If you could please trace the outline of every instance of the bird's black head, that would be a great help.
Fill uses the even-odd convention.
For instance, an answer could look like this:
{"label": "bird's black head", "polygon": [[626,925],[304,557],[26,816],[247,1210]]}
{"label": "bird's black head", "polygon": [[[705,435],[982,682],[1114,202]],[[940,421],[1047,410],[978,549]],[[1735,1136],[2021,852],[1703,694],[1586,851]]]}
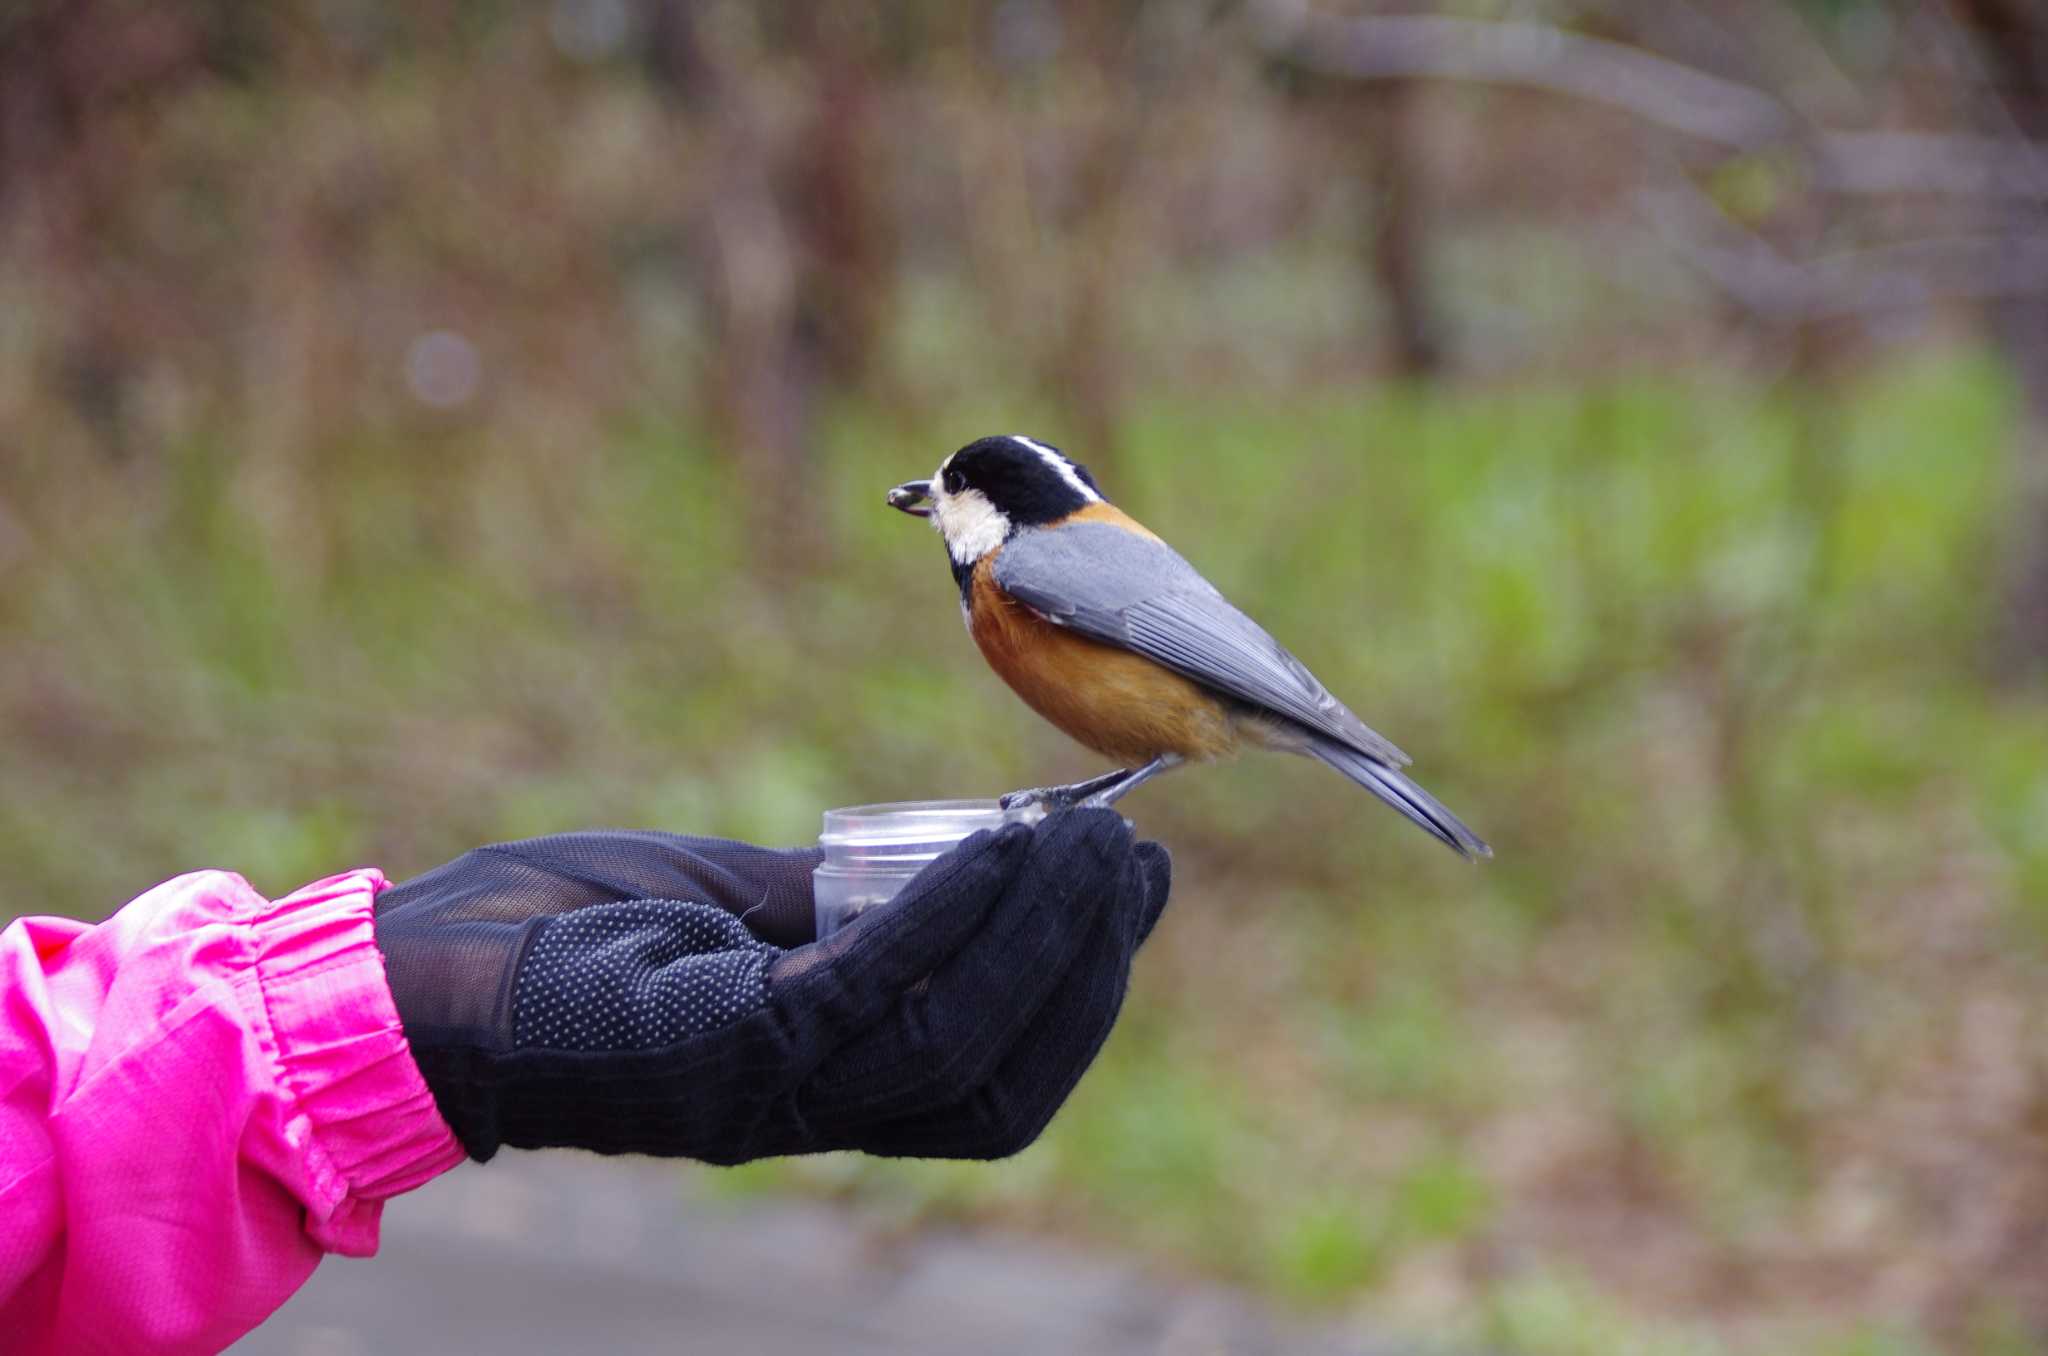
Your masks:
{"label": "bird's black head", "polygon": [[1103,497],[1088,471],[1051,446],[1019,434],[978,439],[947,457],[931,481],[910,482],[891,491],[889,502],[903,511],[930,518],[941,533],[956,567],[967,567],[1001,545],[1017,530],[1052,523]]}
{"label": "bird's black head", "polygon": [[1089,472],[1052,446],[1020,435],[984,437],[958,450],[941,465],[934,486],[945,495],[978,492],[1015,527],[1038,526],[1058,520],[1103,497]]}

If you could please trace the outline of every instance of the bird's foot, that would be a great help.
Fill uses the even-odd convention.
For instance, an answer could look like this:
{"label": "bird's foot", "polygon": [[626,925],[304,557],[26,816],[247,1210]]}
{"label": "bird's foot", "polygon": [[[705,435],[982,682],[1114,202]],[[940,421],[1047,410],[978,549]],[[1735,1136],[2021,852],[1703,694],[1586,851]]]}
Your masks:
{"label": "bird's foot", "polygon": [[1114,791],[1119,784],[1130,776],[1130,769],[1118,769],[1112,772],[1074,784],[1026,789],[1011,792],[999,798],[1000,807],[1007,811],[1038,805],[1049,810],[1096,803],[1094,797]]}
{"label": "bird's foot", "polygon": [[1006,811],[1036,804],[1051,808],[1107,808],[1140,785],[1158,775],[1180,765],[1185,760],[1177,754],[1164,754],[1135,769],[1119,769],[1086,781],[1065,786],[1038,788],[1013,792],[1001,798],[1000,803]]}

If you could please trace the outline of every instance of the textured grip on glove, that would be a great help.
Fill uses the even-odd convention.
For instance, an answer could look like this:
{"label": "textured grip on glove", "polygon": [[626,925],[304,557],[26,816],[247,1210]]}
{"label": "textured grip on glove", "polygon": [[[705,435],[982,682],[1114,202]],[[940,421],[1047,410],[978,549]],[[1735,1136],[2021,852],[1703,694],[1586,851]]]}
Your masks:
{"label": "textured grip on glove", "polygon": [[587,907],[545,922],[521,965],[514,1010],[513,1045],[587,1051],[648,1049],[730,1025],[765,1000],[765,968],[779,949],[755,939],[735,917],[715,907],[671,901],[645,900]]}

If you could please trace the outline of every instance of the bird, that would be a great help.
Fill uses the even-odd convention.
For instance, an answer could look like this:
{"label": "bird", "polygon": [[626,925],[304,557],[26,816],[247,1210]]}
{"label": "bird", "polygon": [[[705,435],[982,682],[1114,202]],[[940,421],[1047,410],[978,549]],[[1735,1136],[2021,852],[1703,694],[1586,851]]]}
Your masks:
{"label": "bird", "polygon": [[1114,771],[1071,785],[1030,788],[1002,797],[1002,806],[1107,806],[1167,770],[1229,758],[1247,745],[1315,758],[1370,792],[1465,859],[1491,857],[1490,846],[1402,771],[1410,757],[1355,716],[1297,658],[1237,607],[1159,536],[1109,501],[1089,471],[1053,445],[1020,434],[979,438],[947,456],[930,479],[897,484],[886,496],[887,505],[930,522],[944,541],[967,629],[987,663],[1031,709],[1085,747],[1119,764]]}

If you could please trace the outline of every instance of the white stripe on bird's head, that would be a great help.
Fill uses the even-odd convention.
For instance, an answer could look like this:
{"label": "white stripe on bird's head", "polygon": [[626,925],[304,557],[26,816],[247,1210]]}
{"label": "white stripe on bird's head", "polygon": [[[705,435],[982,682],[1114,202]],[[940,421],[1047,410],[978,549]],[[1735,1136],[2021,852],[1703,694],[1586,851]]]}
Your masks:
{"label": "white stripe on bird's head", "polygon": [[1072,488],[1090,502],[1102,502],[1102,496],[1081,476],[1076,465],[1056,449],[1025,435],[1014,434],[1009,436],[1012,441],[1035,453]]}

